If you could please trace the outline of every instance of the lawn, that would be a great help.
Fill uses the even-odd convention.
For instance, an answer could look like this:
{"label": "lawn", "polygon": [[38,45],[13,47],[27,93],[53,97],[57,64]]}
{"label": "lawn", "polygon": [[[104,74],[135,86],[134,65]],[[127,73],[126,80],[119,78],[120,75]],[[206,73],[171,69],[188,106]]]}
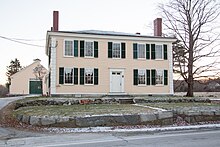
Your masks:
{"label": "lawn", "polygon": [[183,109],[190,109],[188,110],[197,108],[204,109],[212,109],[210,108],[220,109],[220,104],[210,103],[141,103],[143,104],[139,104],[141,105],[154,107],[159,108],[170,110]]}
{"label": "lawn", "polygon": [[113,114],[130,114],[147,113],[151,113],[156,111],[154,110],[149,108],[137,106],[129,104],[92,104],[88,105],[71,105],[59,106],[55,105],[49,106],[38,106],[24,107],[20,108],[14,112],[16,113],[28,115],[37,116],[58,116],[56,115],[63,116],[79,116],[94,115]]}

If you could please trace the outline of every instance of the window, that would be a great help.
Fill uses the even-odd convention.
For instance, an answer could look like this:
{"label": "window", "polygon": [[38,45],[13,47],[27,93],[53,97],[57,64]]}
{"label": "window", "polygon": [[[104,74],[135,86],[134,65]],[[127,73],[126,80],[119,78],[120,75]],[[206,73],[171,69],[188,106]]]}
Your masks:
{"label": "window", "polygon": [[146,52],[145,45],[146,44],[138,44],[137,48],[138,50],[138,58],[144,58],[145,60],[145,54],[146,56],[145,50]]}
{"label": "window", "polygon": [[71,41],[65,40],[65,50],[64,55],[67,56],[73,56],[73,41]]}
{"label": "window", "polygon": [[138,85],[141,85],[146,83],[146,70],[138,70]]}
{"label": "window", "polygon": [[65,68],[64,71],[64,83],[67,84],[73,84],[73,68]]}
{"label": "window", "polygon": [[93,84],[94,78],[94,70],[92,69],[87,69],[89,68],[85,69],[85,84]]}
{"label": "window", "polygon": [[163,59],[163,50],[162,45],[155,45],[155,59]]}
{"label": "window", "polygon": [[112,54],[112,58],[120,58],[121,56],[121,55],[120,52],[121,54],[120,47],[120,43],[113,43]]}
{"label": "window", "polygon": [[156,85],[162,85],[163,83],[163,78],[164,80],[163,75],[163,70],[156,70]]}
{"label": "window", "polygon": [[94,57],[94,43],[93,42],[85,41],[85,47],[84,51],[85,57]]}

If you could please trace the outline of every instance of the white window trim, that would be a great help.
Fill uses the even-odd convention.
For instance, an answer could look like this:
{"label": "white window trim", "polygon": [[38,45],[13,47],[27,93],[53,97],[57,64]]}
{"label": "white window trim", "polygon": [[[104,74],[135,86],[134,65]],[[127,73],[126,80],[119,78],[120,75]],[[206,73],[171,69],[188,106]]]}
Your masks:
{"label": "white window trim", "polygon": [[[162,77],[162,84],[156,84],[156,81],[155,81],[155,86],[157,86],[157,87],[163,87],[164,86],[164,69],[156,69],[156,74],[157,74],[157,71],[162,71],[162,75],[163,77]],[[155,80],[156,80],[156,77],[155,77]],[[156,76],[156,75],[155,75]]]}
{"label": "white window trim", "polygon": [[[163,44],[155,44],[155,60],[162,61],[160,60],[164,60],[164,51]],[[162,58],[159,58],[161,59],[156,58],[156,46],[158,45],[162,46]]]}
{"label": "white window trim", "polygon": [[[123,59],[121,57],[122,55],[121,54],[121,42],[112,42],[112,59],[117,59],[115,60],[119,59]],[[119,44],[120,46],[120,57],[119,58],[117,58],[113,57],[113,44]]]}
{"label": "white window trim", "polygon": [[[68,57],[66,58],[70,57],[74,57],[74,40],[70,39],[64,39],[63,44],[63,57]],[[65,41],[71,41],[72,43],[72,50],[73,48],[72,52],[73,50],[73,55],[72,56],[68,55],[65,55]]]}
{"label": "white window trim", "polygon": [[[142,43],[137,43],[137,59],[142,60],[146,60],[146,44]],[[138,45],[144,45],[145,52],[144,57],[145,58],[139,58],[139,49]]]}
{"label": "white window trim", "polygon": [[[84,40],[84,58],[94,58],[94,41],[92,40]],[[93,56],[86,56],[86,51],[85,46],[86,48],[86,42],[92,42],[93,44]]]}
{"label": "white window trim", "polygon": [[[138,69],[138,86],[143,87],[143,86],[147,86],[146,83],[146,77],[147,79],[146,73],[146,69]],[[144,71],[145,75],[145,84],[139,84],[139,71]]]}
{"label": "white window trim", "polygon": [[[94,85],[94,68],[84,68],[84,85],[90,86]],[[86,70],[89,69],[93,71],[93,84],[87,84],[86,81]]]}
{"label": "white window trim", "polygon": [[[62,85],[68,85],[66,86],[70,85],[72,85],[70,86],[74,85],[74,68],[72,67],[64,67],[64,78],[63,76],[64,80],[63,78],[64,82],[63,81],[64,84]],[[65,83],[65,70],[68,69],[73,69],[73,73],[72,80],[73,81],[72,84],[70,83]]]}

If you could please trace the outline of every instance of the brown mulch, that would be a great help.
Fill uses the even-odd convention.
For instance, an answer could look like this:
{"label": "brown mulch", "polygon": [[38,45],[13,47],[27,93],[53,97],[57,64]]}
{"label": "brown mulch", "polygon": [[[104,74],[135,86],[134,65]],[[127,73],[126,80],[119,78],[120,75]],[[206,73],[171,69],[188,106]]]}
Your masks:
{"label": "brown mulch", "polygon": [[31,131],[42,132],[43,128],[44,127],[33,126],[23,123],[19,122],[13,115],[13,111],[15,107],[15,103],[11,103],[9,104],[0,110],[0,127],[5,127],[14,128],[20,130],[27,130]]}

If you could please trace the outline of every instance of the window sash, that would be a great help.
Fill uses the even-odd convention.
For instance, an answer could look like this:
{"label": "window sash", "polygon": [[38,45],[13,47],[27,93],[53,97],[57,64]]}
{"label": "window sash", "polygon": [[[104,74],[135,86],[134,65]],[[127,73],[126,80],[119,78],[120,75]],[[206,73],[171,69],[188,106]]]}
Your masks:
{"label": "window sash", "polygon": [[85,84],[88,85],[93,85],[94,83],[94,69],[88,68],[86,68],[85,71],[85,76],[84,74],[85,78]]}
{"label": "window sash", "polygon": [[139,44],[137,45],[138,51],[138,58],[141,59],[145,59],[146,57],[146,53],[145,44]]}
{"label": "window sash", "polygon": [[85,57],[94,57],[94,43],[89,41],[85,41],[85,45],[84,52]]}
{"label": "window sash", "polygon": [[112,58],[121,58],[121,47],[120,43],[113,43],[112,48]]}
{"label": "window sash", "polygon": [[161,45],[155,45],[155,59],[163,59],[163,46]]}
{"label": "window sash", "polygon": [[67,56],[73,56],[74,49],[74,45],[73,41],[67,40],[65,40],[65,44],[64,55]]}
{"label": "window sash", "polygon": [[145,85],[146,83],[146,70],[138,70],[138,85]]}
{"label": "window sash", "polygon": [[164,77],[163,70],[156,70],[156,85],[163,85],[164,79]]}
{"label": "window sash", "polygon": [[73,84],[74,73],[73,72],[73,68],[65,68],[64,71],[64,84]]}

